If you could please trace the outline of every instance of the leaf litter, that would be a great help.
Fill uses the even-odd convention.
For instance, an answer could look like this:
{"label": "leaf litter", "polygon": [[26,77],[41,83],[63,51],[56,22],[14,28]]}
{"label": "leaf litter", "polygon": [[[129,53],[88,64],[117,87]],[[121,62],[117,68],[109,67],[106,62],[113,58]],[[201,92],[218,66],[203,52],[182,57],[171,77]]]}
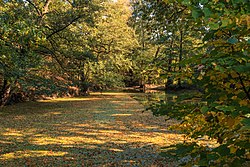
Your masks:
{"label": "leaf litter", "polygon": [[174,160],[160,156],[160,148],[166,146],[183,142],[184,138],[182,134],[167,130],[168,127],[176,122],[173,119],[166,122],[164,117],[154,117],[150,111],[142,112],[144,108],[140,103],[131,98],[129,93],[93,93],[89,97],[75,98],[64,98],[34,102],[22,103],[11,106],[4,107],[0,114],[0,166],[178,166]]}

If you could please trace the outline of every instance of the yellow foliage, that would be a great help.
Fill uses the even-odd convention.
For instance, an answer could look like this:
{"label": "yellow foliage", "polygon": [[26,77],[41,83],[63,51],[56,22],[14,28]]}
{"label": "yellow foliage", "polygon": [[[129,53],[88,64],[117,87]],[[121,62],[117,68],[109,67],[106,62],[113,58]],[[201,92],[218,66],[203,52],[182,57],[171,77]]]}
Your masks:
{"label": "yellow foliage", "polygon": [[232,154],[236,153],[237,149],[238,151],[237,146],[236,148],[233,144],[230,148],[230,153]]}
{"label": "yellow foliage", "polygon": [[210,75],[210,80],[216,80],[216,78],[213,74],[211,77]]}
{"label": "yellow foliage", "polygon": [[232,71],[231,74],[232,78],[238,78],[238,74],[234,71]]}
{"label": "yellow foliage", "polygon": [[250,29],[250,15],[247,15],[246,18],[247,25],[247,29]]}
{"label": "yellow foliage", "polygon": [[244,99],[246,100],[242,100],[238,103],[242,106],[248,106],[249,104],[249,100],[248,100]]}
{"label": "yellow foliage", "polygon": [[204,79],[203,78],[202,74],[201,76],[200,74],[197,79],[200,80]]}
{"label": "yellow foliage", "polygon": [[229,98],[225,95],[226,96],[222,96],[218,99],[221,101],[224,101],[228,99]]}
{"label": "yellow foliage", "polygon": [[226,125],[230,127],[234,127],[235,123],[235,119],[231,117],[230,118],[229,116],[224,119]]}

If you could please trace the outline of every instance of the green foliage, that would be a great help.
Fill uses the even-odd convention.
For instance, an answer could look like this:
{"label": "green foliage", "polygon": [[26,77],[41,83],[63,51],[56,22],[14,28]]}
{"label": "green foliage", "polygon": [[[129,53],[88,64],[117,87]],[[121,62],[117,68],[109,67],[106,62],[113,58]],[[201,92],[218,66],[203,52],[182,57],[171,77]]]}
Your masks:
{"label": "green foliage", "polygon": [[138,43],[136,37],[135,39],[134,31],[128,24],[128,19],[130,18],[131,14],[128,1],[121,1],[116,2],[108,1],[101,3],[102,10],[99,11],[99,15],[95,19],[96,27],[91,30],[91,35],[88,39],[88,44],[91,50],[96,57],[96,61],[89,64],[90,73],[89,74],[89,80],[93,85],[97,85],[103,88],[124,87],[124,77],[129,70],[131,70],[133,65],[131,61],[132,51],[137,47]]}
{"label": "green foliage", "polygon": [[[4,105],[1,101],[4,97],[6,93],[10,95],[17,92],[24,91],[35,90],[35,94],[42,94],[42,92],[47,95],[54,93],[62,89],[64,91],[69,86],[77,86],[84,94],[89,89],[90,83],[102,81],[104,85],[112,86],[117,85],[122,86],[123,74],[130,69],[131,65],[130,60],[131,49],[136,45],[136,41],[133,30],[127,25],[127,21],[130,16],[130,11],[127,2],[123,1],[118,3],[107,1],[63,1],[58,0],[38,1],[18,1],[1,1],[1,5],[0,21],[1,25],[0,30],[0,66],[1,74],[7,83],[4,88],[0,88],[0,105]],[[103,78],[101,73],[96,75],[95,73],[100,71],[97,66],[91,66],[96,62],[104,64],[105,78]],[[11,87],[11,92],[6,91]],[[100,77],[95,80],[93,77]],[[58,83],[56,78],[60,78]],[[116,9],[120,9],[119,13]]]}
{"label": "green foliage", "polygon": [[[3,2],[2,9],[0,15],[0,24],[2,25],[0,28],[0,70],[2,71],[3,79],[6,83],[0,90],[1,94],[0,105],[4,105],[7,101],[1,101],[9,94],[11,94],[17,91],[20,87],[19,83],[25,80],[30,76],[31,72],[35,72],[44,65],[41,57],[34,52],[37,48],[38,44],[43,42],[44,36],[40,27],[36,23],[35,16],[29,11],[31,10],[30,6],[26,6],[23,1],[12,1],[8,2]],[[8,87],[10,87],[10,93],[8,93]]]}
{"label": "green foliage", "polygon": [[[192,157],[191,163],[201,165],[242,165],[245,161],[249,161],[249,135],[250,79],[249,34],[250,27],[249,4],[247,0],[229,0],[225,1],[213,0],[174,1],[170,0],[161,1],[137,0],[133,1],[133,14],[127,0],[115,1],[63,1],[59,0],[37,1],[11,0],[13,1],[0,1],[0,70],[1,74],[0,105],[6,104],[6,98],[10,98],[13,93],[24,91],[28,93],[33,91],[37,94],[51,94],[55,92],[66,92],[68,86],[77,86],[84,93],[92,83],[104,88],[124,86],[125,77],[130,77],[142,84],[146,82],[153,83],[161,83],[166,80],[180,86],[186,83],[200,89],[201,93],[179,95],[162,103],[153,105],[149,108],[157,115],[163,115],[180,120],[181,125],[174,127],[185,132],[188,136],[195,139],[206,136],[217,140],[220,146],[202,153],[203,148],[199,149],[194,145],[184,153]],[[133,25],[134,31],[128,24]],[[200,155],[193,158],[195,153]]]}
{"label": "green foliage", "polygon": [[107,62],[106,63],[101,61],[101,62],[96,63],[92,63],[90,66],[92,72],[93,72],[90,77],[89,76],[91,82],[96,89],[108,89],[113,88],[124,87],[124,81],[123,83],[124,78],[120,73],[119,75],[119,71]]}
{"label": "green foliage", "polygon": [[[216,139],[220,145],[216,148],[211,150],[205,154],[195,150],[193,151],[201,156],[192,159],[194,160],[189,163],[203,166],[215,166],[225,164],[232,166],[243,166],[244,162],[249,161],[249,128],[250,94],[249,45],[248,41],[249,35],[249,3],[242,1],[193,1],[189,3],[181,3],[193,12],[189,13],[195,21],[194,26],[199,27],[199,31],[203,34],[201,37],[203,41],[199,55],[191,57],[184,61],[183,66],[189,66],[189,70],[187,70],[178,77],[191,79],[191,82],[202,89],[202,94],[201,99],[192,98],[188,101],[182,99],[182,97],[159,104],[155,104],[151,109],[157,115],[166,115],[172,118],[178,118],[183,122],[176,128],[186,132],[188,136],[196,139],[204,136],[208,136],[213,139]],[[203,67],[199,69],[202,64]]]}
{"label": "green foliage", "polygon": [[[166,82],[167,87],[172,83],[168,81],[178,81],[174,86],[178,84],[179,87],[181,87],[181,83],[186,82],[180,76],[181,73],[188,69],[183,63],[184,61],[198,52],[197,47],[202,40],[198,37],[201,35],[199,28],[195,27],[195,23],[192,19],[190,15],[190,10],[186,6],[179,3],[175,1],[169,1],[166,3],[163,1],[150,1],[146,0],[142,1],[138,1],[134,0],[133,5],[134,11],[132,16],[133,24],[138,35],[139,40],[141,45],[139,56],[136,57],[140,60],[135,61],[139,63],[142,57],[144,66],[142,66],[146,73],[146,77],[143,76],[142,78],[158,78],[160,74],[162,77],[157,81]],[[150,83],[149,79],[144,81]],[[157,70],[157,75],[154,75]],[[155,50],[152,52],[153,48]]]}

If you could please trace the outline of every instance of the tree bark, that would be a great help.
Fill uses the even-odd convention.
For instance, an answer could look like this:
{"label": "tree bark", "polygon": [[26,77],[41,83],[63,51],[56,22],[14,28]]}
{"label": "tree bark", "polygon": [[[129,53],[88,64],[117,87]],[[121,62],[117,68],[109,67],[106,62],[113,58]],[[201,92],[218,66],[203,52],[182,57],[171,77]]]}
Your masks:
{"label": "tree bark", "polygon": [[80,82],[79,85],[80,91],[80,95],[87,96],[85,95],[89,95],[89,84],[87,82],[86,76],[84,72],[84,62],[80,63],[81,67],[78,68],[81,69],[79,75],[80,76],[79,81]]}
{"label": "tree bark", "polygon": [[[172,72],[172,63],[173,57],[172,59],[173,51],[173,47],[174,39],[171,40],[170,49],[170,56],[168,60],[168,63],[167,72],[170,73]],[[165,84],[165,89],[167,90],[170,85],[173,84],[173,81],[169,75],[168,74],[167,81]]]}
{"label": "tree bark", "polygon": [[5,78],[4,80],[2,89],[0,93],[0,107],[3,107],[5,104],[6,106],[6,104],[11,96],[11,86]]}
{"label": "tree bark", "polygon": [[[180,64],[183,58],[183,31],[181,28],[180,33],[180,38],[179,53],[179,72],[181,72],[181,65]],[[181,87],[181,81],[179,77],[178,82],[178,86]]]}

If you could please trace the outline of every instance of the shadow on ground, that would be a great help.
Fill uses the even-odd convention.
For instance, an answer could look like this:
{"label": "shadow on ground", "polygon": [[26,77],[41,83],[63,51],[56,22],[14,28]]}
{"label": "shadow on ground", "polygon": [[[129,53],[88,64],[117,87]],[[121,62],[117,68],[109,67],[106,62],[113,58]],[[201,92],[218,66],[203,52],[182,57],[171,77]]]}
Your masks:
{"label": "shadow on ground", "polygon": [[175,162],[168,158],[164,158],[159,155],[160,147],[173,144],[180,143],[183,141],[183,135],[166,130],[167,127],[174,122],[165,122],[163,118],[159,118],[153,117],[151,113],[142,113],[143,107],[126,93],[108,93],[106,94],[94,94],[88,97],[76,98],[67,98],[43,101],[37,102],[21,103],[14,106],[7,106],[0,111],[0,166],[176,166]]}

